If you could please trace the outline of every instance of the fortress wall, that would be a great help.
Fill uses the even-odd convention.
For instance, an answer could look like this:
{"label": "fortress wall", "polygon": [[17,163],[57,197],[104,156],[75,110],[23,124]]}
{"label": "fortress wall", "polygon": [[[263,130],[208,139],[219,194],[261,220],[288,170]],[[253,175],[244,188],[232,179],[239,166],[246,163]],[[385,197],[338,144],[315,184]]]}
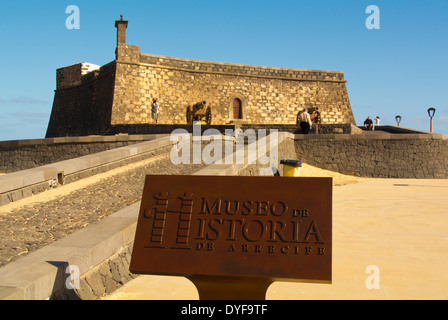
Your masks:
{"label": "fortress wall", "polygon": [[242,102],[243,122],[265,124],[295,124],[297,112],[306,107],[318,106],[321,110],[323,123],[355,123],[348,96],[343,72],[278,68],[201,61],[144,54],[136,55],[140,47],[136,46],[124,45],[118,48],[120,58],[117,62],[117,72],[111,124],[130,124],[151,123],[150,108],[152,98],[157,97],[161,108],[160,123],[170,123],[179,124],[186,123],[186,106],[205,100],[212,108],[213,124],[226,124],[233,119],[233,100],[238,97]]}
{"label": "fortress wall", "polygon": [[115,79],[115,61],[89,73],[84,63],[62,68],[57,70],[57,88],[55,93],[52,111],[46,135],[47,138],[53,137],[72,136],[81,136],[99,134],[104,134],[110,124],[110,116],[112,107]]}
{"label": "fortress wall", "polygon": [[58,89],[70,87],[75,86],[82,84],[82,76],[93,71],[101,69],[99,68],[101,67],[94,64],[88,63],[80,63],[58,69],[56,73],[56,83]]}

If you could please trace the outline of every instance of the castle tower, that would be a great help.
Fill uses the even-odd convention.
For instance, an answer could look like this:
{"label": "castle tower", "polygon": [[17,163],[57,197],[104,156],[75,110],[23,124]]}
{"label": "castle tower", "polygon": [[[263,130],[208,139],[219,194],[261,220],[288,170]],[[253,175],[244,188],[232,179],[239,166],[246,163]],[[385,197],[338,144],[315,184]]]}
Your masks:
{"label": "castle tower", "polygon": [[126,43],[126,30],[128,26],[128,22],[127,20],[123,20],[123,15],[120,15],[120,20],[116,20],[115,22],[115,26],[117,29],[117,44],[116,57],[118,60],[118,47],[121,45],[125,45]]}

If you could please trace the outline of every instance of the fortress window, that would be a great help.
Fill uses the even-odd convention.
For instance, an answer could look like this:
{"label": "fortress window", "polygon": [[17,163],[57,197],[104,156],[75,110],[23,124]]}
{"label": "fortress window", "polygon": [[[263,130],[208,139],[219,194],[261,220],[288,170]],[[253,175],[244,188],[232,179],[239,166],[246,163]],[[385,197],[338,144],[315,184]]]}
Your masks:
{"label": "fortress window", "polygon": [[233,119],[242,119],[242,102],[239,98],[235,98],[233,101]]}

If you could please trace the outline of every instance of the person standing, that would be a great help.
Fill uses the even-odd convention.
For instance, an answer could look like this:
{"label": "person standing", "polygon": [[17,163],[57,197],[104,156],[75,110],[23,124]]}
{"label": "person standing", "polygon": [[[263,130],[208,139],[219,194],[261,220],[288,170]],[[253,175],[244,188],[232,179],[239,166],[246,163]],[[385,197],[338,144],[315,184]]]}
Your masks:
{"label": "person standing", "polygon": [[374,129],[380,125],[380,117],[378,116],[376,116],[374,120],[375,120],[375,125],[373,126],[373,130],[376,130]]}
{"label": "person standing", "polygon": [[308,134],[310,130],[311,128],[312,130],[312,123],[310,115],[308,112],[307,108],[306,107],[300,115],[300,127],[303,134]]}
{"label": "person standing", "polygon": [[158,120],[159,111],[159,107],[157,98],[154,98],[151,107],[151,116],[156,124],[157,124]]}

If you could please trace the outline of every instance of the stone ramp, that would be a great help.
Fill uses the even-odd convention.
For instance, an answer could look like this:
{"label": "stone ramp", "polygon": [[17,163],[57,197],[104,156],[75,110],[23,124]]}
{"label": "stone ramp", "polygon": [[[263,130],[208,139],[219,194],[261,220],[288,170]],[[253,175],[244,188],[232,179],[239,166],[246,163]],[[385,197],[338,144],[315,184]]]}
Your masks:
{"label": "stone ramp", "polygon": [[4,205],[33,195],[47,190],[60,184],[66,184],[97,173],[107,171],[117,167],[143,159],[153,152],[168,151],[175,142],[171,142],[169,135],[129,146],[110,150],[50,164],[30,169],[20,171],[0,176],[0,205]]}
{"label": "stone ramp", "polygon": [[[133,241],[139,204],[138,202],[111,216],[105,218],[99,222],[95,223],[18,260],[11,263],[0,269],[0,300],[42,300],[50,298],[80,299],[72,290],[65,290],[67,278],[71,274],[66,272],[69,265],[75,266],[80,275],[85,273],[128,246]],[[93,297],[92,295],[84,294],[86,298]]]}
{"label": "stone ramp", "polygon": [[0,267],[15,260],[90,224],[100,220],[140,200],[145,177],[147,173],[160,174],[191,174],[200,169],[202,165],[194,165],[177,167],[171,163],[167,153],[95,176],[84,179],[26,199],[0,207],[0,223],[3,227],[0,231]]}
{"label": "stone ramp", "polygon": [[[143,183],[142,179],[141,186],[136,186],[137,194],[133,200],[133,204],[127,202],[124,208],[116,212],[117,208],[110,208],[108,203],[109,214],[94,222],[85,222],[81,229],[51,240],[46,246],[40,247],[20,258],[7,264],[0,269],[0,299],[22,299],[26,300],[59,299],[96,299],[107,293],[110,293],[133,278],[129,273],[130,249],[133,242],[138,211]],[[158,169],[167,174],[231,175],[243,169],[246,165],[225,164],[181,166],[177,167],[167,158],[166,164]],[[59,207],[70,198],[80,201],[85,197],[95,200],[105,195],[93,190],[82,189],[80,194],[71,193],[67,198],[60,198],[54,206],[55,213],[61,211]],[[67,266],[76,266],[80,276],[80,286],[77,291],[67,290],[66,281],[69,275],[67,271]],[[141,177],[149,173],[157,173],[157,171],[148,172],[143,165]],[[112,192],[112,187],[110,181],[106,180],[107,192]],[[277,143],[281,143],[287,135],[280,134]],[[16,223],[11,223],[5,230],[13,230]],[[67,213],[76,208],[68,206]],[[170,171],[167,166],[172,166],[176,171]],[[39,205],[48,206],[48,202],[43,202]],[[22,216],[23,208],[16,215]],[[25,209],[33,211],[36,207]],[[116,181],[115,185],[124,186]],[[278,146],[274,144],[269,148],[274,148]],[[122,197],[125,202],[130,199]],[[42,208],[38,211],[48,211]]]}

